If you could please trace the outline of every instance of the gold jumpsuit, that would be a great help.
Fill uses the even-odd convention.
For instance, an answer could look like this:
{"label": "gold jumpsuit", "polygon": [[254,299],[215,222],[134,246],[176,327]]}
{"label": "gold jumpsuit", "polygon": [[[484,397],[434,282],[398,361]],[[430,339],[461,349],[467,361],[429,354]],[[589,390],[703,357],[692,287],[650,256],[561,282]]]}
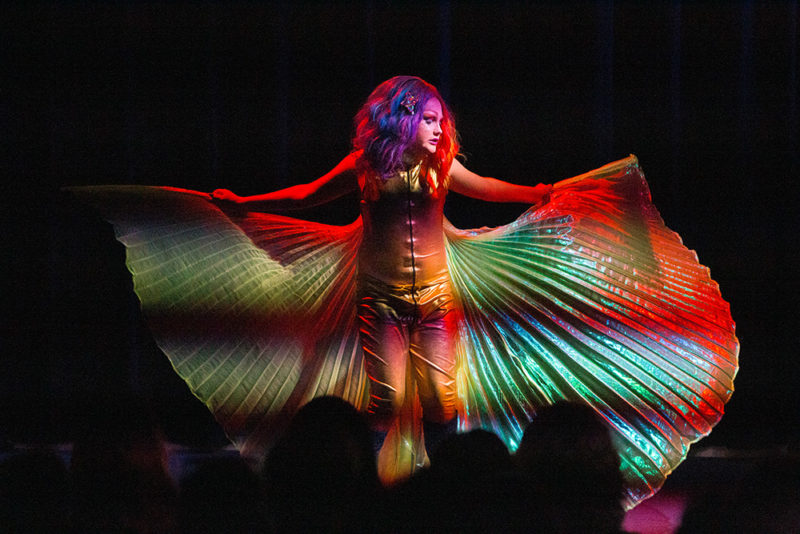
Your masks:
{"label": "gold jumpsuit", "polygon": [[443,227],[443,206],[447,190],[440,186],[438,194],[431,192],[425,177],[428,170],[418,165],[387,179],[369,178],[362,194],[361,207],[363,235],[359,253],[358,314],[361,340],[370,384],[369,412],[377,428],[387,429],[405,401],[407,380],[406,373],[412,372],[422,407],[424,420],[434,423],[446,423],[456,416],[455,360],[453,346],[455,315],[447,265]]}
{"label": "gold jumpsuit", "polygon": [[[435,419],[445,420],[454,412],[453,353],[458,352],[458,407],[461,427],[492,429],[511,447],[519,443],[524,426],[540,407],[561,400],[591,404],[609,425],[619,449],[627,487],[624,499],[628,507],[653,494],[696,442],[720,420],[733,390],[739,348],[729,307],[708,271],[661,220],[635,156],[556,184],[547,206],[528,210],[511,224],[491,229],[457,230],[442,220],[443,188],[431,195],[418,170],[386,180],[367,180],[362,206],[363,220],[340,228],[268,214],[227,214],[208,202],[206,193],[142,186],[105,186],[71,189],[75,194],[100,209],[127,248],[127,263],[155,340],[196,396],[205,402],[245,457],[261,459],[285,418],[313,396],[337,395],[376,414],[391,415],[407,393],[406,384],[419,387],[427,419],[419,429],[417,408],[406,403],[380,456],[385,479],[406,477],[423,462],[419,445],[428,445]],[[372,402],[365,399],[359,339],[358,325],[372,382]],[[353,295],[361,291],[360,322],[354,321]],[[356,283],[356,259],[360,261],[360,281]],[[457,318],[458,338],[452,333]]]}

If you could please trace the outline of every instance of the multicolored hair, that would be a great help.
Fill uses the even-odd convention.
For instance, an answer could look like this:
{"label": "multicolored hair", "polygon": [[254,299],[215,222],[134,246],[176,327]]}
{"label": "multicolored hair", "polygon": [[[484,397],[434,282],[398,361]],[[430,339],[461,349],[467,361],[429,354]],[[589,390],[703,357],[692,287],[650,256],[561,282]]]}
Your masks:
{"label": "multicolored hair", "polygon": [[[434,173],[427,173],[430,187],[433,192],[446,185],[451,164],[459,149],[453,117],[442,97],[434,86],[417,77],[407,76],[396,76],[378,85],[355,116],[355,134],[353,140],[354,151],[364,151],[359,160],[359,171],[385,179],[404,169],[403,155],[416,142],[417,128],[422,119],[422,111],[427,101],[435,97],[441,104],[443,113],[442,130],[435,153],[427,157],[425,163]],[[437,184],[436,176],[445,177]]]}

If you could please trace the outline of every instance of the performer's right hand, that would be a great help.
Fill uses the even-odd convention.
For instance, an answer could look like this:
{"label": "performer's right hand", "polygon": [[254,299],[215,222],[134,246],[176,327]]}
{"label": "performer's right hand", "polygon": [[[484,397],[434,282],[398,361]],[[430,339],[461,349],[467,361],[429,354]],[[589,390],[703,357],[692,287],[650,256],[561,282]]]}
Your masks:
{"label": "performer's right hand", "polygon": [[237,204],[241,203],[243,199],[238,195],[229,190],[225,189],[215,189],[211,194],[212,200],[215,201],[229,202]]}

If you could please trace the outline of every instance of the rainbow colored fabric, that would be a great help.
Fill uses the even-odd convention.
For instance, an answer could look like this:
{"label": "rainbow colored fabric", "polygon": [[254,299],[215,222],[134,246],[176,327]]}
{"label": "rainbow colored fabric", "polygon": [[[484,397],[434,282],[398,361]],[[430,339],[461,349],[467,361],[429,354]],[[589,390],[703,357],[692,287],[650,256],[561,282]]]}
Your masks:
{"label": "rainbow colored fabric", "polygon": [[[537,408],[563,399],[588,403],[608,423],[621,457],[629,508],[652,494],[685,457],[691,444],[709,433],[722,416],[737,370],[738,345],[730,312],[709,272],[662,221],[634,156],[556,184],[549,203],[502,227],[462,230],[446,225],[448,262],[459,311],[457,350],[461,430],[480,427],[495,431],[513,450]],[[369,388],[360,351],[354,304],[360,220],[346,226],[333,226],[266,214],[227,215],[197,192],[145,186],[103,186],[72,189],[78,196],[100,209],[127,250],[127,263],[147,321],[158,344],[195,395],[208,406],[242,454],[262,458],[280,428],[297,408],[318,395],[337,395],[364,409]],[[425,463],[418,403],[411,399],[387,441],[378,464],[384,478],[402,477]]]}

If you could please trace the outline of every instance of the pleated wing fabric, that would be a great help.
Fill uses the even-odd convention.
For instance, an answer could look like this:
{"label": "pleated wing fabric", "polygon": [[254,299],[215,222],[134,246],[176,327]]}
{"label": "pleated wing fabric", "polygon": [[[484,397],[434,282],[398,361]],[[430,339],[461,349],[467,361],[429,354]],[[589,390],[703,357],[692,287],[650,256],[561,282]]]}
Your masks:
{"label": "pleated wing fabric", "polygon": [[[493,229],[459,230],[446,224],[448,261],[459,313],[457,349],[461,429],[481,427],[495,431],[513,450],[538,407],[564,399],[590,404],[608,424],[620,451],[629,507],[655,492],[687,453],[689,445],[708,433],[721,417],[737,370],[738,345],[729,308],[705,267],[662,222],[634,156],[555,185],[549,204],[526,212],[511,224]],[[208,406],[242,454],[261,458],[287,419],[308,400],[321,395],[338,395],[363,410],[368,402],[369,387],[361,355],[355,311],[357,257],[361,234],[360,219],[347,226],[331,226],[267,214],[225,214],[201,193],[170,188],[135,186],[72,188],[74,193],[99,209],[114,226],[117,237],[126,247],[128,267],[154,338],[195,395]],[[424,463],[418,404],[412,401],[388,438],[380,459],[384,478],[406,475]]]}
{"label": "pleated wing fabric", "polygon": [[336,394],[360,408],[366,407],[368,388],[359,344],[354,302],[356,253],[360,239],[360,221],[344,227],[324,225],[261,213],[229,217],[200,193],[170,188],[138,186],[103,186],[71,189],[78,197],[97,207],[114,226],[117,239],[126,246],[127,262],[144,315],[157,343],[196,396],[205,403],[243,455],[259,458],[294,411],[314,397]]}
{"label": "pleated wing fabric", "polygon": [[657,491],[666,476],[685,458],[690,444],[708,434],[721,417],[737,370],[738,345],[729,307],[694,252],[684,247],[679,236],[666,228],[650,199],[649,190],[634,156],[555,185],[550,202],[539,210],[530,210],[506,227],[469,231],[448,228],[448,260],[463,315],[458,336],[459,384],[465,426],[492,429],[515,449],[527,424],[539,407],[562,400],[588,403],[608,423],[620,454],[627,487],[626,503],[629,507]]}

